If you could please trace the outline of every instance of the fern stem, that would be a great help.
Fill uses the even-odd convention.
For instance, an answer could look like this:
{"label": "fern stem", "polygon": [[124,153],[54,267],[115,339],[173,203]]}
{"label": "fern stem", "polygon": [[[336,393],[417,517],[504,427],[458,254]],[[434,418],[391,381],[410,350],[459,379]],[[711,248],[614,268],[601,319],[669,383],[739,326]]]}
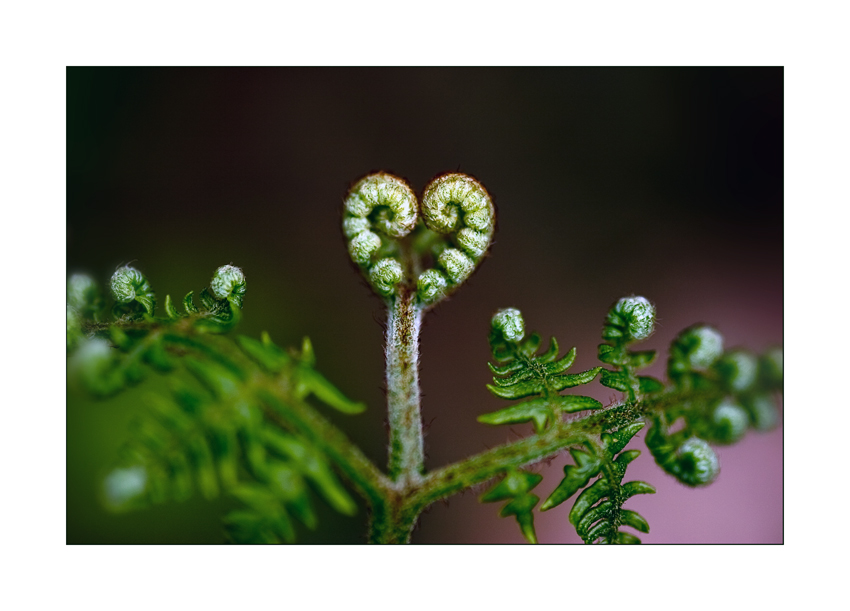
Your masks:
{"label": "fern stem", "polygon": [[580,443],[585,439],[585,433],[573,422],[564,422],[552,427],[544,433],[499,446],[473,456],[457,463],[430,472],[423,480],[411,503],[421,507],[419,511],[436,501],[493,478],[511,468],[517,468],[549,457],[568,446]]}
{"label": "fern stem", "polygon": [[658,396],[644,398],[638,403],[628,402],[616,404],[571,421],[558,423],[542,433],[496,447],[453,464],[428,472],[406,503],[416,509],[417,514],[434,502],[491,479],[512,468],[519,468],[551,457],[567,447],[585,442],[589,436],[598,435],[599,431],[614,428],[622,423],[633,422],[664,411],[668,407],[680,404],[684,399],[693,397],[714,398],[721,396],[715,392],[695,393],[674,392]]}
{"label": "fern stem", "polygon": [[420,504],[411,501],[409,493],[402,491],[392,491],[384,498],[384,502],[373,506],[369,530],[369,543],[380,544],[409,544],[414,525],[419,515],[424,508]]}
{"label": "fern stem", "polygon": [[419,481],[424,470],[424,455],[418,372],[419,339],[423,310],[416,303],[414,291],[405,288],[399,291],[392,301],[387,324],[386,367],[389,428],[390,432],[389,455],[389,474],[391,479],[403,485],[413,484]]}

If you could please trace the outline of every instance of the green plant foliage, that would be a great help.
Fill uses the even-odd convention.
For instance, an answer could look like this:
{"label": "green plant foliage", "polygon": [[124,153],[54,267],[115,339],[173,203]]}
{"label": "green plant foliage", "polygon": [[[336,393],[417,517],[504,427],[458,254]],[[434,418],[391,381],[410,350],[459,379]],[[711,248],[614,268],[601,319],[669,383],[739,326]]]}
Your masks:
{"label": "green plant foliage", "polygon": [[501,410],[479,416],[477,421],[493,425],[532,422],[537,433],[560,421],[561,414],[601,408],[602,404],[593,398],[579,395],[560,395],[560,390],[591,383],[603,368],[599,367],[575,374],[565,373],[575,361],[576,351],[574,347],[562,357],[558,358],[559,347],[555,337],[551,338],[549,350],[537,356],[541,337],[535,332],[526,337],[524,321],[519,310],[508,308],[495,313],[491,323],[490,346],[497,365],[487,363],[494,374],[494,384],[486,387],[497,397],[508,399],[533,398]]}
{"label": "green plant foliage", "polygon": [[771,394],[780,389],[782,383],[781,350],[771,349],[759,358],[742,349],[724,351],[722,334],[707,325],[694,325],[680,333],[671,344],[667,373],[673,383],[669,393],[685,397],[652,418],[653,425],[646,437],[646,443],[659,466],[688,486],[705,486],[714,481],[720,473],[719,459],[709,443],[727,445],[740,441],[749,429],[760,431],[769,430],[777,423],[777,410]]}
{"label": "green plant foliage", "polygon": [[643,422],[636,422],[609,433],[602,433],[602,443],[598,446],[590,441],[586,443],[589,452],[573,449],[571,453],[576,461],[576,466],[565,466],[565,478],[542,505],[541,510],[548,510],[564,502],[580,489],[585,487],[592,478],[600,475],[598,480],[586,488],[577,498],[569,515],[569,520],[585,543],[640,543],[640,539],[631,533],[619,530],[621,526],[630,526],[644,533],[649,533],[649,526],[645,519],[636,512],[621,508],[625,501],[636,494],[655,493],[655,489],[645,482],[635,481],[621,484],[628,464],[640,455],[640,450],[622,451],[634,435],[645,426]]}
{"label": "green plant foliage", "polygon": [[663,389],[663,384],[656,379],[646,376],[636,376],[635,371],[650,365],[656,357],[655,351],[634,352],[628,348],[631,343],[645,339],[653,333],[655,321],[655,309],[644,297],[627,297],[620,300],[610,309],[603,328],[603,337],[608,343],[599,344],[598,357],[601,362],[615,366],[614,370],[604,370],[600,383],[613,389],[628,393],[630,399],[634,400],[639,395],[657,392]]}
{"label": "green plant foliage", "polygon": [[[632,495],[656,492],[647,482],[623,481],[628,464],[641,453],[624,447],[649,423],[645,443],[660,467],[688,486],[707,486],[720,475],[720,465],[712,445],[733,444],[752,431],[770,430],[778,421],[776,398],[783,386],[783,356],[778,346],[758,355],[741,348],[725,350],[720,332],[704,324],[684,329],[670,345],[666,382],[637,373],[655,360],[655,351],[635,351],[632,345],[649,337],[655,328],[655,307],[643,296],[618,299],[606,314],[597,355],[603,366],[568,374],[577,357],[575,347],[562,355],[555,337],[541,353],[541,335],[527,332],[521,312],[512,307],[497,311],[490,323],[492,394],[513,404],[477,418],[487,425],[532,423],[533,434],[430,471],[425,468],[418,372],[420,331],[425,313],[460,286],[484,259],[495,229],[495,210],[487,190],[473,177],[455,173],[435,177],[419,199],[403,179],[379,172],[356,182],[345,199],[342,224],[349,254],[388,309],[386,344],[389,453],[384,472],[321,413],[328,408],[347,416],[363,413],[367,406],[348,398],[318,371],[311,341],[305,337],[299,349],[282,349],[265,332],[258,338],[229,334],[241,319],[247,287],[244,271],[232,264],[217,268],[207,289],[187,293],[178,305],[168,296],[160,301],[147,277],[135,267],[120,266],[109,280],[109,302],[93,279],[78,273],[67,280],[66,347],[69,357],[68,380],[98,398],[130,389],[153,373],[166,376],[168,393],[150,396],[146,410],[136,418],[103,487],[104,505],[118,512],[199,495],[211,499],[225,494],[241,504],[223,519],[228,541],[252,543],[294,542],[300,529],[318,529],[317,501],[348,517],[358,510],[350,492],[358,494],[368,506],[369,542],[408,543],[417,518],[431,503],[500,477],[481,502],[506,502],[499,515],[514,516],[526,541],[537,543],[533,514],[541,499],[532,491],[543,479],[527,467],[567,449],[575,462],[564,468],[564,478],[539,508],[548,512],[575,496],[568,518],[585,543],[640,543],[625,527],[648,533],[647,519],[622,506]],[[561,392],[596,381],[623,394],[607,406],[592,397]]]}
{"label": "green plant foliage", "polygon": [[[225,492],[247,506],[226,516],[227,537],[236,542],[294,542],[296,521],[311,530],[317,526],[311,500],[312,490],[336,511],[350,516],[358,509],[321,452],[307,440],[276,427],[264,394],[270,384],[281,390],[274,398],[274,410],[286,410],[286,401],[301,401],[312,395],[329,406],[349,415],[364,411],[364,404],[350,401],[313,368],[315,357],[309,339],[305,338],[300,352],[287,353],[274,344],[266,333],[260,341],[242,336],[231,342],[217,336],[231,328],[243,304],[246,284],[241,269],[225,265],[214,274],[211,290],[200,293],[201,308],[195,307],[190,292],[184,300],[186,314],[176,313],[169,297],[165,301],[166,318],[156,318],[152,306],[157,302],[148,282],[137,270],[120,269],[113,278],[112,287],[143,286],[142,299],[133,310],[133,301],[115,294],[112,323],[97,323],[93,318],[98,311],[74,298],[79,281],[69,283],[69,307],[93,317],[88,322],[79,317],[77,349],[71,358],[82,384],[96,396],[112,395],[142,380],[150,370],[170,375],[183,368],[195,381],[194,385],[172,375],[169,396],[151,395],[147,412],[136,419],[116,465],[104,481],[104,503],[119,512],[167,501],[184,501],[195,492],[210,500]],[[268,374],[262,383],[255,381],[258,371]],[[86,295],[97,295],[87,288]]]}
{"label": "green plant foliage", "polygon": [[506,500],[510,501],[500,511],[500,517],[515,516],[524,537],[530,543],[538,543],[535,531],[532,511],[541,498],[529,492],[543,480],[541,475],[517,469],[512,469],[507,472],[504,478],[479,499],[483,502],[496,502]]}

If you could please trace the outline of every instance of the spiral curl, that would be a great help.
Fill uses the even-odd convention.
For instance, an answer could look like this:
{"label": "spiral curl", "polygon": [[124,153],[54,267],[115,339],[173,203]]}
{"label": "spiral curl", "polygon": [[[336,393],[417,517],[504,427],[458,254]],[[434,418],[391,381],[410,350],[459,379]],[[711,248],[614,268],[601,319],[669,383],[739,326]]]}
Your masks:
{"label": "spiral curl", "polygon": [[692,436],[682,441],[680,435],[666,436],[660,424],[656,422],[650,429],[645,438],[646,445],[655,459],[656,463],[666,472],[672,475],[682,483],[692,487],[699,487],[708,485],[716,479],[720,471],[720,462],[714,450],[705,440]]}
{"label": "spiral curl", "polygon": [[[470,276],[489,247],[495,225],[495,209],[488,193],[477,180],[464,174],[446,174],[431,181],[425,189],[421,204],[405,181],[388,173],[379,172],[365,177],[356,183],[349,192],[344,203],[342,226],[350,257],[362,271],[376,292],[389,298],[412,273],[402,262],[402,247],[395,242],[414,231],[421,215],[423,223],[431,232],[417,232],[418,242],[414,240],[414,254],[425,243],[429,244],[436,263],[435,268],[423,270],[416,279],[416,290],[419,303],[429,306],[440,300]],[[450,236],[451,242],[435,234]],[[413,269],[419,268],[414,258]]]}
{"label": "spiral curl", "polygon": [[520,311],[515,308],[505,308],[496,312],[492,318],[491,325],[492,329],[501,333],[505,340],[512,342],[519,342],[525,335],[525,331],[524,320]]}
{"label": "spiral curl", "polygon": [[[422,218],[427,228],[435,232],[453,236],[456,247],[446,247],[437,258],[437,269],[424,271],[417,280],[417,289],[420,300],[427,304],[435,301],[469,277],[488,249],[495,226],[495,209],[490,196],[482,184],[470,176],[458,172],[437,177],[426,186],[421,203]],[[445,285],[441,291],[435,290],[436,285]],[[443,277],[437,281],[437,276]]]}
{"label": "spiral curl", "polygon": [[607,316],[602,335],[604,339],[618,343],[643,340],[649,337],[653,332],[655,323],[655,308],[645,297],[639,296],[622,297],[611,308]]}
{"label": "spiral curl", "polygon": [[226,299],[238,307],[242,309],[246,288],[246,280],[243,271],[238,267],[231,265],[226,265],[218,268],[214,274],[211,283],[210,288],[214,296],[218,299],[222,300]]}
{"label": "spiral curl", "polygon": [[377,292],[385,296],[392,294],[394,286],[403,280],[404,276],[400,262],[392,258],[379,256],[379,251],[391,250],[391,242],[407,235],[414,229],[418,219],[418,209],[416,196],[406,182],[399,178],[386,173],[380,172],[366,176],[353,186],[344,202],[343,223],[343,233],[347,240],[349,253],[355,264],[362,269]]}
{"label": "spiral curl", "polygon": [[156,297],[147,278],[138,270],[129,266],[122,266],[115,271],[110,280],[110,289],[119,311],[123,312],[134,302],[140,304],[146,313],[151,316],[155,313]]}
{"label": "spiral curl", "polygon": [[713,427],[713,438],[717,443],[726,444],[731,444],[741,439],[745,434],[750,423],[750,417],[743,407],[732,401],[727,399],[714,408],[711,419]]}
{"label": "spiral curl", "polygon": [[723,353],[723,337],[717,330],[710,326],[702,324],[698,324],[683,330],[675,339],[671,346],[670,366],[672,371],[706,371]]}

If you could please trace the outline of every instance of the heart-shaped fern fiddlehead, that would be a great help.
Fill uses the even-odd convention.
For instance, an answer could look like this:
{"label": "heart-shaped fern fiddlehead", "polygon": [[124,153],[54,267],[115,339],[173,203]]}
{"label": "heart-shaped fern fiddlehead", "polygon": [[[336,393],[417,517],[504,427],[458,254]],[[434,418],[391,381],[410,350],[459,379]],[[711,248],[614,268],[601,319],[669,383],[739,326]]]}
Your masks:
{"label": "heart-shaped fern fiddlehead", "polygon": [[[405,181],[388,173],[376,173],[364,177],[352,187],[344,203],[343,231],[351,258],[362,271],[373,289],[384,298],[391,298],[405,288],[415,293],[418,304],[423,307],[434,305],[464,282],[475,269],[489,247],[495,227],[495,209],[488,193],[480,182],[468,175],[457,173],[442,175],[431,181],[426,188],[420,203]],[[426,269],[429,258],[434,266]]]}

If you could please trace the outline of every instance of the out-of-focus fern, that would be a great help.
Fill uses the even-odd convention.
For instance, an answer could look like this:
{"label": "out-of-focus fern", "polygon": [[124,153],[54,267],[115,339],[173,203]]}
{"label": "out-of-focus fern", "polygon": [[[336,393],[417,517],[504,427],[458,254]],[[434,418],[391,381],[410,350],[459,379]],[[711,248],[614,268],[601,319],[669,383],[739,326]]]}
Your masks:
{"label": "out-of-focus fern", "polygon": [[324,454],[299,435],[281,428],[275,416],[288,409],[288,402],[301,402],[310,394],[343,413],[356,414],[366,406],[350,401],[313,368],[315,357],[309,339],[305,338],[300,352],[287,353],[275,345],[266,333],[260,341],[242,336],[232,342],[216,335],[228,331],[239,317],[245,294],[245,276],[234,265],[217,269],[210,288],[200,293],[201,308],[195,306],[190,292],[184,300],[185,314],[178,314],[166,297],[164,318],[154,317],[156,299],[147,279],[136,268],[120,267],[110,283],[116,303],[112,308],[113,323],[99,322],[100,294],[76,275],[69,284],[69,306],[73,305],[78,325],[68,345],[78,348],[71,361],[86,389],[98,396],[112,395],[142,380],[149,369],[170,374],[182,365],[195,381],[195,385],[172,376],[169,396],[151,395],[148,410],[132,424],[130,439],[121,450],[118,463],[106,478],[104,490],[106,505],[119,511],[171,500],[183,501],[196,490],[209,500],[224,492],[243,502],[246,508],[229,513],[225,522],[230,539],[240,542],[292,542],[295,538],[294,520],[313,530],[317,526],[310,489],[341,514],[352,515],[358,508],[334,473]]}
{"label": "out-of-focus fern", "polygon": [[736,443],[750,429],[761,431],[768,430],[776,425],[777,415],[773,394],[781,389],[782,353],[777,349],[769,350],[759,358],[744,350],[736,349],[724,352],[722,335],[711,326],[695,325],[680,333],[672,343],[667,369],[672,384],[671,392],[688,396],[652,418],[653,426],[647,435],[646,442],[656,461],[664,470],[688,486],[705,486],[715,480],[720,471],[719,461],[709,442],[722,445]]}

